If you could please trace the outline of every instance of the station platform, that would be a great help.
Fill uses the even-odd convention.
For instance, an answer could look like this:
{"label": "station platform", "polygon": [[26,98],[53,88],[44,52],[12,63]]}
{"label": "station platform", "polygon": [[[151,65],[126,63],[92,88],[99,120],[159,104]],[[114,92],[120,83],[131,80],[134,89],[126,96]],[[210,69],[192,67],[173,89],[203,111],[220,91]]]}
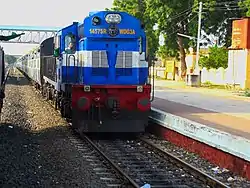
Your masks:
{"label": "station platform", "polygon": [[229,169],[237,173],[250,179],[250,100],[247,98],[234,98],[204,94],[200,92],[189,92],[185,90],[168,88],[160,89],[156,87],[155,98],[152,104],[152,108],[150,118],[153,122],[160,126],[160,131],[163,137],[175,144],[185,148],[200,155],[205,158],[221,167]]}

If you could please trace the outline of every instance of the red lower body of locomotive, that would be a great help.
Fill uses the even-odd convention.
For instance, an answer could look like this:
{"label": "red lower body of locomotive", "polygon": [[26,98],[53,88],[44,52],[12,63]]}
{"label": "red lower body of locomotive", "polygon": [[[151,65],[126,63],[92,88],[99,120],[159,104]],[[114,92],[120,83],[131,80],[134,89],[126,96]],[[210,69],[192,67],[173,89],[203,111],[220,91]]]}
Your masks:
{"label": "red lower body of locomotive", "polygon": [[150,97],[151,89],[151,85],[137,86],[100,86],[72,85],[71,95],[72,105],[71,103],[72,115],[72,126],[82,132],[144,132],[146,127],[148,123],[148,116],[151,108]]}

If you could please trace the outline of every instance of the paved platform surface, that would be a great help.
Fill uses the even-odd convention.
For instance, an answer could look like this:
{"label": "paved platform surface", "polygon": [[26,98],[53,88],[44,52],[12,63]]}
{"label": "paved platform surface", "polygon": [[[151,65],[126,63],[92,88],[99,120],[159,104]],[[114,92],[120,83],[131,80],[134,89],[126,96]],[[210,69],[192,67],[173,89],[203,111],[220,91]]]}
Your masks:
{"label": "paved platform surface", "polygon": [[201,93],[202,95],[211,96],[221,97],[236,100],[241,100],[250,102],[250,97],[239,96],[242,95],[242,92],[230,90],[223,89],[219,89],[213,88],[214,89],[203,87],[196,88],[188,86],[183,82],[179,82],[162,80],[155,80],[156,91],[157,90],[177,90],[182,92],[191,93]]}
{"label": "paved platform surface", "polygon": [[244,159],[250,162],[250,99],[231,99],[227,97],[218,96],[200,93],[201,92],[187,92],[180,89],[156,89],[155,94],[156,98],[152,104],[152,112],[151,117],[158,121],[164,126],[201,142],[205,143]]}
{"label": "paved platform surface", "polygon": [[210,111],[221,113],[233,116],[245,118],[249,120],[250,120],[250,99],[249,102],[247,97],[246,100],[236,99],[232,99],[225,97],[211,95],[204,93],[192,92],[188,92],[176,89],[165,89],[163,90],[156,90],[155,93],[156,97],[169,100],[170,101],[195,107]]}

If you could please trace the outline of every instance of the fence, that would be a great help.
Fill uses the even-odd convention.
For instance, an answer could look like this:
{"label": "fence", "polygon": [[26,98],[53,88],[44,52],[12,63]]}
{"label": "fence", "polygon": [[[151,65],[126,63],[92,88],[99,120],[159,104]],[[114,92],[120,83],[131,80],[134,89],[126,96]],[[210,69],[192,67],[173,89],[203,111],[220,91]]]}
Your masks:
{"label": "fence", "polygon": [[213,84],[220,85],[224,85],[232,82],[232,77],[230,78],[228,69],[225,69],[221,67],[222,68],[216,69],[209,69],[203,68],[201,74],[201,81],[202,83],[209,82]]}
{"label": "fence", "polygon": [[[228,69],[225,69],[221,67],[222,68],[216,69],[209,69],[203,68],[201,74],[201,82],[204,83],[209,82],[213,84],[219,85],[223,85],[235,83],[236,82],[235,79],[237,78],[234,78]],[[154,75],[160,78],[165,79],[166,79],[166,75],[165,72],[166,68],[156,67],[154,71]],[[151,72],[153,72],[152,69]]]}

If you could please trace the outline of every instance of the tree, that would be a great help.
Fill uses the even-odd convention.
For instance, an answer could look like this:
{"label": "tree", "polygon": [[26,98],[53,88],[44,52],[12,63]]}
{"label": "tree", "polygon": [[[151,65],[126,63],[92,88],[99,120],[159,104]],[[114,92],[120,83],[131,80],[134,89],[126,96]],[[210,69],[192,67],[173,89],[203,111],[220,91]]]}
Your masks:
{"label": "tree", "polygon": [[192,30],[197,21],[193,19],[197,18],[197,13],[194,13],[198,6],[196,4],[194,7],[194,2],[190,0],[165,1],[165,0],[148,0],[149,5],[150,9],[150,16],[154,18],[158,25],[159,30],[163,35],[165,39],[165,46],[161,49],[166,52],[168,56],[177,57],[179,56],[181,61],[181,75],[183,79],[186,74],[186,70],[187,68],[185,59],[186,55],[185,49],[187,49],[189,45],[192,41],[184,38],[177,35],[178,32],[184,34],[193,35]]}
{"label": "tree", "polygon": [[[155,51],[157,46],[159,33],[163,35],[165,39],[165,45],[160,48],[160,54],[166,53],[167,56],[178,57],[181,61],[181,75],[184,79],[187,70],[185,59],[186,55],[186,50],[191,46],[195,48],[198,42],[181,37],[177,35],[178,32],[187,35],[197,37],[197,32],[198,10],[199,2],[203,1],[202,24],[202,30],[208,35],[212,34],[219,38],[219,44],[221,45],[230,46],[231,41],[232,21],[230,18],[237,18],[243,16],[246,12],[244,7],[249,6],[250,9],[250,0],[244,0],[243,7],[240,7],[240,0],[167,0],[141,0],[144,14],[140,14],[138,7],[138,0],[114,0],[114,5],[116,9],[128,12],[142,19],[148,25],[146,29],[150,43],[149,47],[153,48],[151,53],[155,54]],[[152,28],[156,23],[158,27],[158,30],[154,32]]]}
{"label": "tree", "polygon": [[220,48],[217,46],[213,47],[210,47],[209,50],[209,56],[202,56],[200,59],[199,63],[201,67],[206,67],[208,69],[213,68],[217,69],[221,67],[226,68],[227,68],[228,64],[228,51],[226,47],[222,47]]}
{"label": "tree", "polygon": [[232,32],[231,23],[232,21],[228,18],[237,17],[241,17],[241,15],[244,15],[244,10],[240,9],[238,3],[241,1],[229,0],[177,0],[173,1],[157,0],[148,0],[151,8],[151,16],[156,20],[159,27],[160,32],[164,34],[165,40],[165,50],[167,54],[176,57],[180,53],[181,67],[182,77],[184,77],[186,72],[186,61],[185,63],[186,51],[189,46],[196,47],[196,41],[192,41],[178,36],[177,34],[178,32],[184,34],[195,37],[197,36],[198,18],[197,18],[199,2],[201,1],[203,2],[202,21],[202,30],[208,35],[213,34],[219,38],[219,43],[223,45],[230,46],[231,40],[231,30]]}
{"label": "tree", "polygon": [[244,11],[246,16],[250,16],[250,0],[244,0],[240,2],[239,3],[240,7],[244,10],[246,11]]}
{"label": "tree", "polygon": [[245,15],[247,9],[240,7],[241,0],[206,0],[204,4],[204,12],[202,22],[202,28],[207,35],[213,34],[214,35],[219,38],[218,39],[218,43],[227,47],[231,46],[232,26],[232,19],[239,18],[240,18]]}
{"label": "tree", "polygon": [[8,62],[10,64],[14,64],[16,62],[17,58],[16,57],[12,55],[7,55],[6,53],[5,58],[5,62]]}
{"label": "tree", "polygon": [[159,45],[159,32],[156,31],[155,32],[153,28],[155,24],[155,22],[150,15],[150,11],[151,11],[150,7],[148,7],[147,0],[114,0],[113,5],[114,7],[112,8],[113,10],[122,11],[126,12],[134,16],[140,20],[143,24],[145,26],[145,30],[148,42],[148,56],[150,57],[150,61],[154,59],[157,50]]}
{"label": "tree", "polygon": [[8,41],[18,37],[25,34],[26,33],[17,34],[14,32],[12,32],[12,34],[7,36],[1,35],[0,36],[0,41]]}

